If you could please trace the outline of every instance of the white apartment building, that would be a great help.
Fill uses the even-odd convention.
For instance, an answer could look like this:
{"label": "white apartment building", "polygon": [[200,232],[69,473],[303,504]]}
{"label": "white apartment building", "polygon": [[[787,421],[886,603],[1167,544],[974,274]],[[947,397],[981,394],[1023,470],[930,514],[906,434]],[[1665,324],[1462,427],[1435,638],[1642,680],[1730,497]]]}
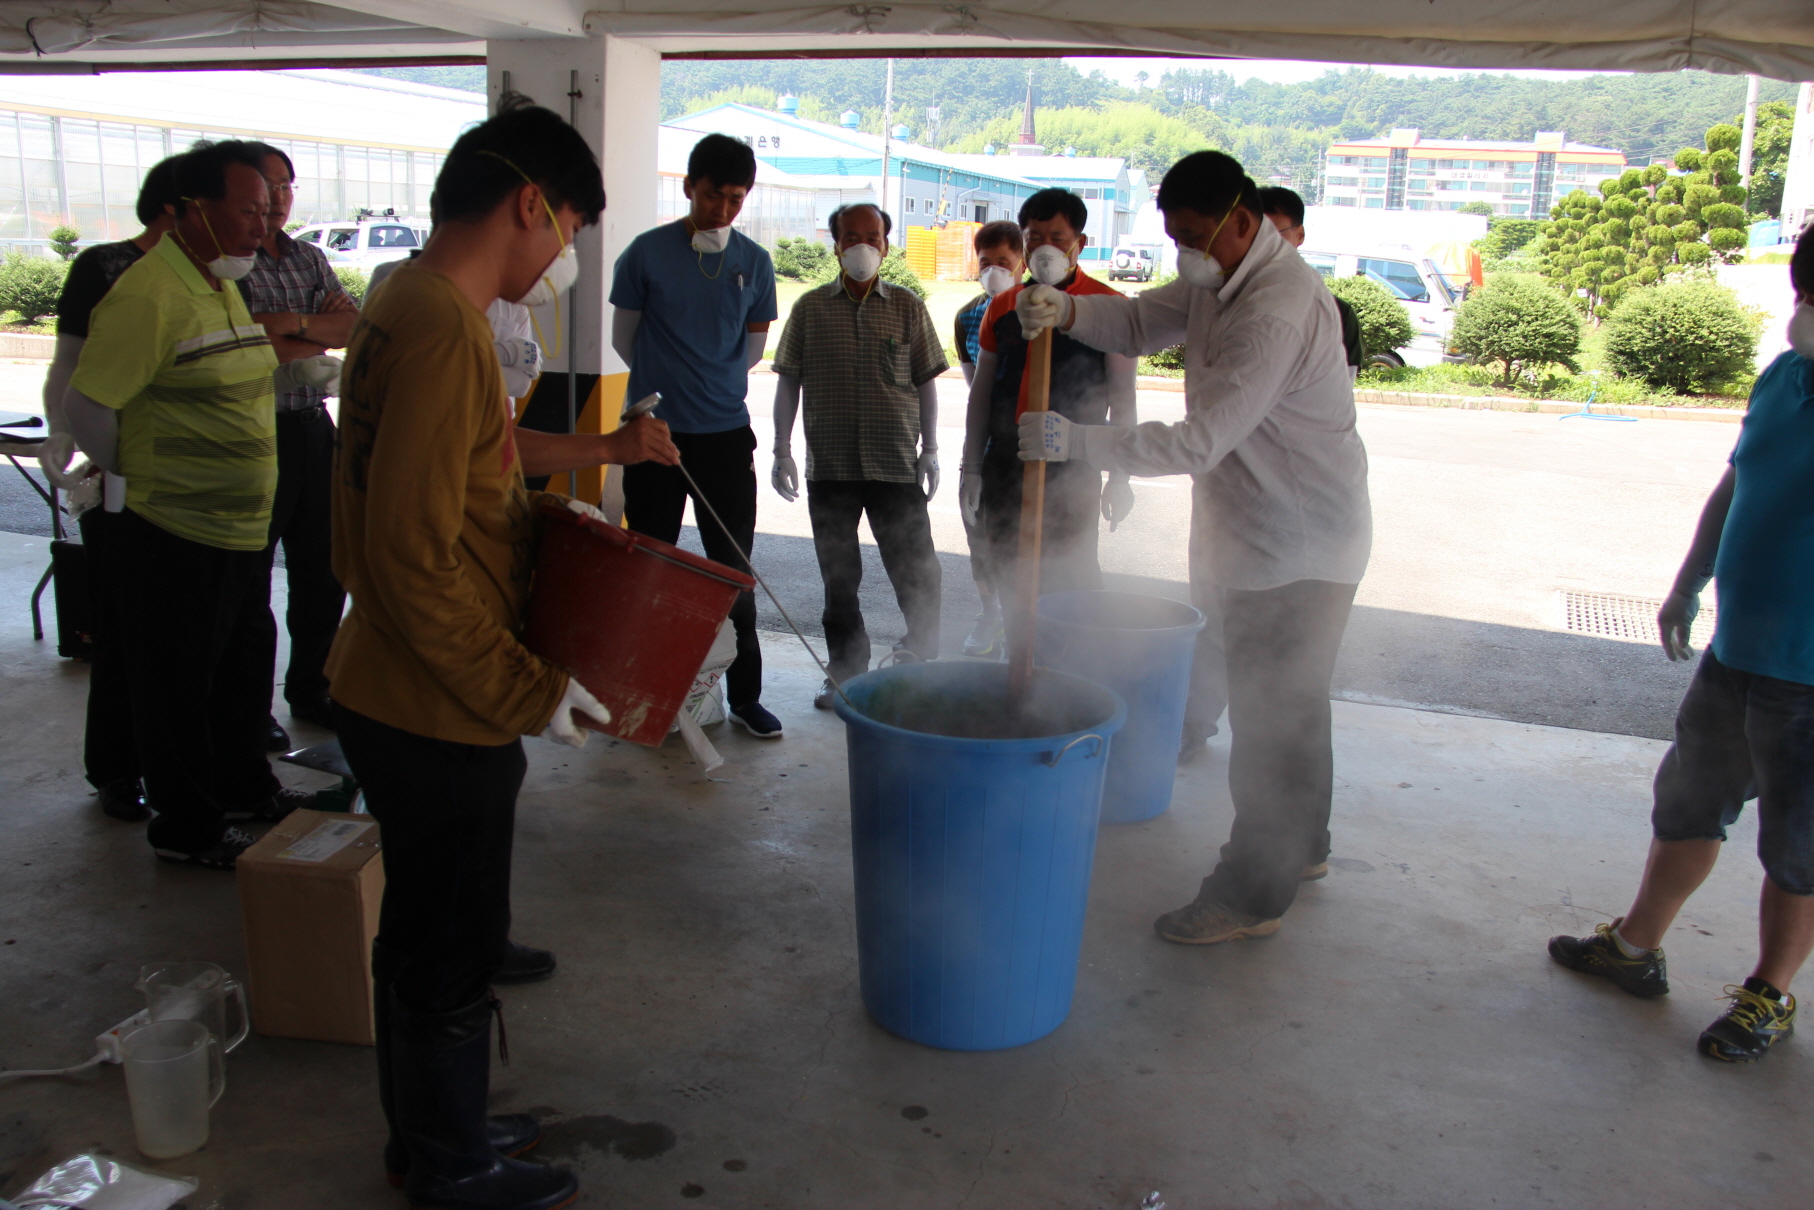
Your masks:
{"label": "white apartment building", "polygon": [[1619,176],[1627,166],[1624,154],[1618,150],[1568,142],[1562,132],[1537,132],[1532,142],[1421,139],[1419,129],[1394,129],[1389,137],[1334,143],[1326,154],[1323,205],[1392,210],[1455,211],[1470,202],[1486,202],[1497,216],[1546,218],[1553,202],[1577,187],[1596,189],[1602,179]]}

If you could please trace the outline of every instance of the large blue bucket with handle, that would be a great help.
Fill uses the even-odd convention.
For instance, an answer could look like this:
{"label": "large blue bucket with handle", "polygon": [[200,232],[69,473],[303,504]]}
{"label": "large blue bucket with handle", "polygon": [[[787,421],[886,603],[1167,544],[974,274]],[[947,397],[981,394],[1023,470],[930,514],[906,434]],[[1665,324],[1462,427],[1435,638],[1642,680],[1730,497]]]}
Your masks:
{"label": "large blue bucket with handle", "polygon": [[1202,613],[1190,605],[1169,599],[1122,592],[1085,590],[1046,594],[1038,602],[1036,656],[1038,664],[1102,684],[1120,695],[1127,708],[1127,724],[1114,743],[1100,814],[1104,822],[1135,822],[1155,817],[1168,810],[1173,791],[1196,640],[1206,621]]}
{"label": "large blue bucket with handle", "polygon": [[880,669],[846,681],[834,707],[847,726],[861,994],[871,1018],[893,1033],[926,1045],[955,1050],[997,1050],[1033,1041],[1061,1025],[1071,1005],[1092,867],[1100,799],[1113,736],[1126,717],[1116,693],[1068,674],[1038,669],[1025,711],[1017,716],[1008,707],[1008,668],[1000,664],[933,662]]}

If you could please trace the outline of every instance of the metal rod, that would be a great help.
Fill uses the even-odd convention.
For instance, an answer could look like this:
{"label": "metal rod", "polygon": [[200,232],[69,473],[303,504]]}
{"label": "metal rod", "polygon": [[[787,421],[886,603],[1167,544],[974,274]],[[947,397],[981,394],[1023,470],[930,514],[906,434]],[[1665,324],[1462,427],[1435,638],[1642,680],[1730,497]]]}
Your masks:
{"label": "metal rod", "polygon": [[[577,321],[578,299],[577,295],[570,300],[571,304],[568,309],[567,370],[567,392],[568,434],[577,434],[578,407],[577,398]],[[578,79],[578,70],[570,70],[570,85],[568,96],[570,103],[569,125],[577,129],[578,104],[581,96]],[[577,470],[568,473],[568,485],[577,497],[579,485]]]}

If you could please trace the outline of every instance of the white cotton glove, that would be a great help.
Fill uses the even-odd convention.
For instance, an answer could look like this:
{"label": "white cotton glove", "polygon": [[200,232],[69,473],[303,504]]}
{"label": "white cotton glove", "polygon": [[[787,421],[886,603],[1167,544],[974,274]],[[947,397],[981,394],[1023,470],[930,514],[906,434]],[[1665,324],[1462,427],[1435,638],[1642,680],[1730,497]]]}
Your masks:
{"label": "white cotton glove", "polygon": [[1689,641],[1690,631],[1699,611],[1699,595],[1671,591],[1664,601],[1657,618],[1663,648],[1670,661],[1687,661],[1695,656]]}
{"label": "white cotton glove", "polygon": [[794,502],[799,497],[799,475],[797,465],[789,450],[778,450],[775,455],[771,473],[771,484],[776,492],[787,502]]}
{"label": "white cotton glove", "polygon": [[1135,503],[1135,494],[1127,475],[1110,474],[1101,502],[1102,517],[1110,523],[1112,533],[1133,510]]}
{"label": "white cotton glove", "polygon": [[538,342],[530,339],[512,337],[494,342],[494,351],[498,358],[503,375],[507,394],[512,398],[521,399],[527,396],[540,372],[541,352]]}
{"label": "white cotton glove", "polygon": [[285,363],[277,369],[274,381],[278,390],[292,390],[300,388],[311,388],[336,397],[339,392],[339,382],[343,363],[341,359],[323,354]]}
{"label": "white cotton glove", "polygon": [[928,502],[936,495],[940,481],[940,473],[936,450],[928,449],[920,454],[916,462],[916,475]]}
{"label": "white cotton glove", "polygon": [[573,718],[576,712],[602,726],[609,725],[612,718],[610,713],[575,677],[569,676],[563,696],[548,726],[540,733],[541,737],[578,749],[584,746],[588,733]]}
{"label": "white cotton glove", "polygon": [[1040,284],[1024,289],[1016,298],[1016,314],[1021,324],[1023,337],[1030,341],[1046,328],[1060,328],[1069,323],[1074,315],[1074,303],[1069,295],[1056,287]]}
{"label": "white cotton glove", "polygon": [[1125,430],[1105,425],[1079,425],[1052,411],[1023,413],[1019,425],[1019,456],[1022,461],[1078,461],[1100,468],[1109,469],[1118,435]]}
{"label": "white cotton glove", "polygon": [[610,519],[596,507],[579,499],[567,498],[565,502],[567,508],[577,515],[599,521],[611,525]]}
{"label": "white cotton glove", "polygon": [[960,509],[964,523],[973,530],[980,526],[983,482],[979,472],[964,469],[960,474]]}

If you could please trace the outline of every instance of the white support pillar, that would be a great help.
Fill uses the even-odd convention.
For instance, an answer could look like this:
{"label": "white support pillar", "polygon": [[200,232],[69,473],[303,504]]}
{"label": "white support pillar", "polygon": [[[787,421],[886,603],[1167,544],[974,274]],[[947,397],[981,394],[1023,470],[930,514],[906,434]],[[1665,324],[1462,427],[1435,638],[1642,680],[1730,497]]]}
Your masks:
{"label": "white support pillar", "polygon": [[[538,308],[535,316],[549,347],[559,344],[561,356],[547,359],[547,370],[613,374],[627,369],[609,346],[611,315],[608,301],[613,263],[633,237],[655,225],[658,186],[657,157],[661,57],[657,51],[607,35],[582,38],[495,40],[487,44],[488,95],[494,111],[508,74],[509,88],[572,120],[601,162],[608,206],[599,225],[581,231],[577,243],[581,267],[578,281],[561,307],[561,333],[556,340],[554,306]],[[576,79],[579,97],[570,99]]]}

